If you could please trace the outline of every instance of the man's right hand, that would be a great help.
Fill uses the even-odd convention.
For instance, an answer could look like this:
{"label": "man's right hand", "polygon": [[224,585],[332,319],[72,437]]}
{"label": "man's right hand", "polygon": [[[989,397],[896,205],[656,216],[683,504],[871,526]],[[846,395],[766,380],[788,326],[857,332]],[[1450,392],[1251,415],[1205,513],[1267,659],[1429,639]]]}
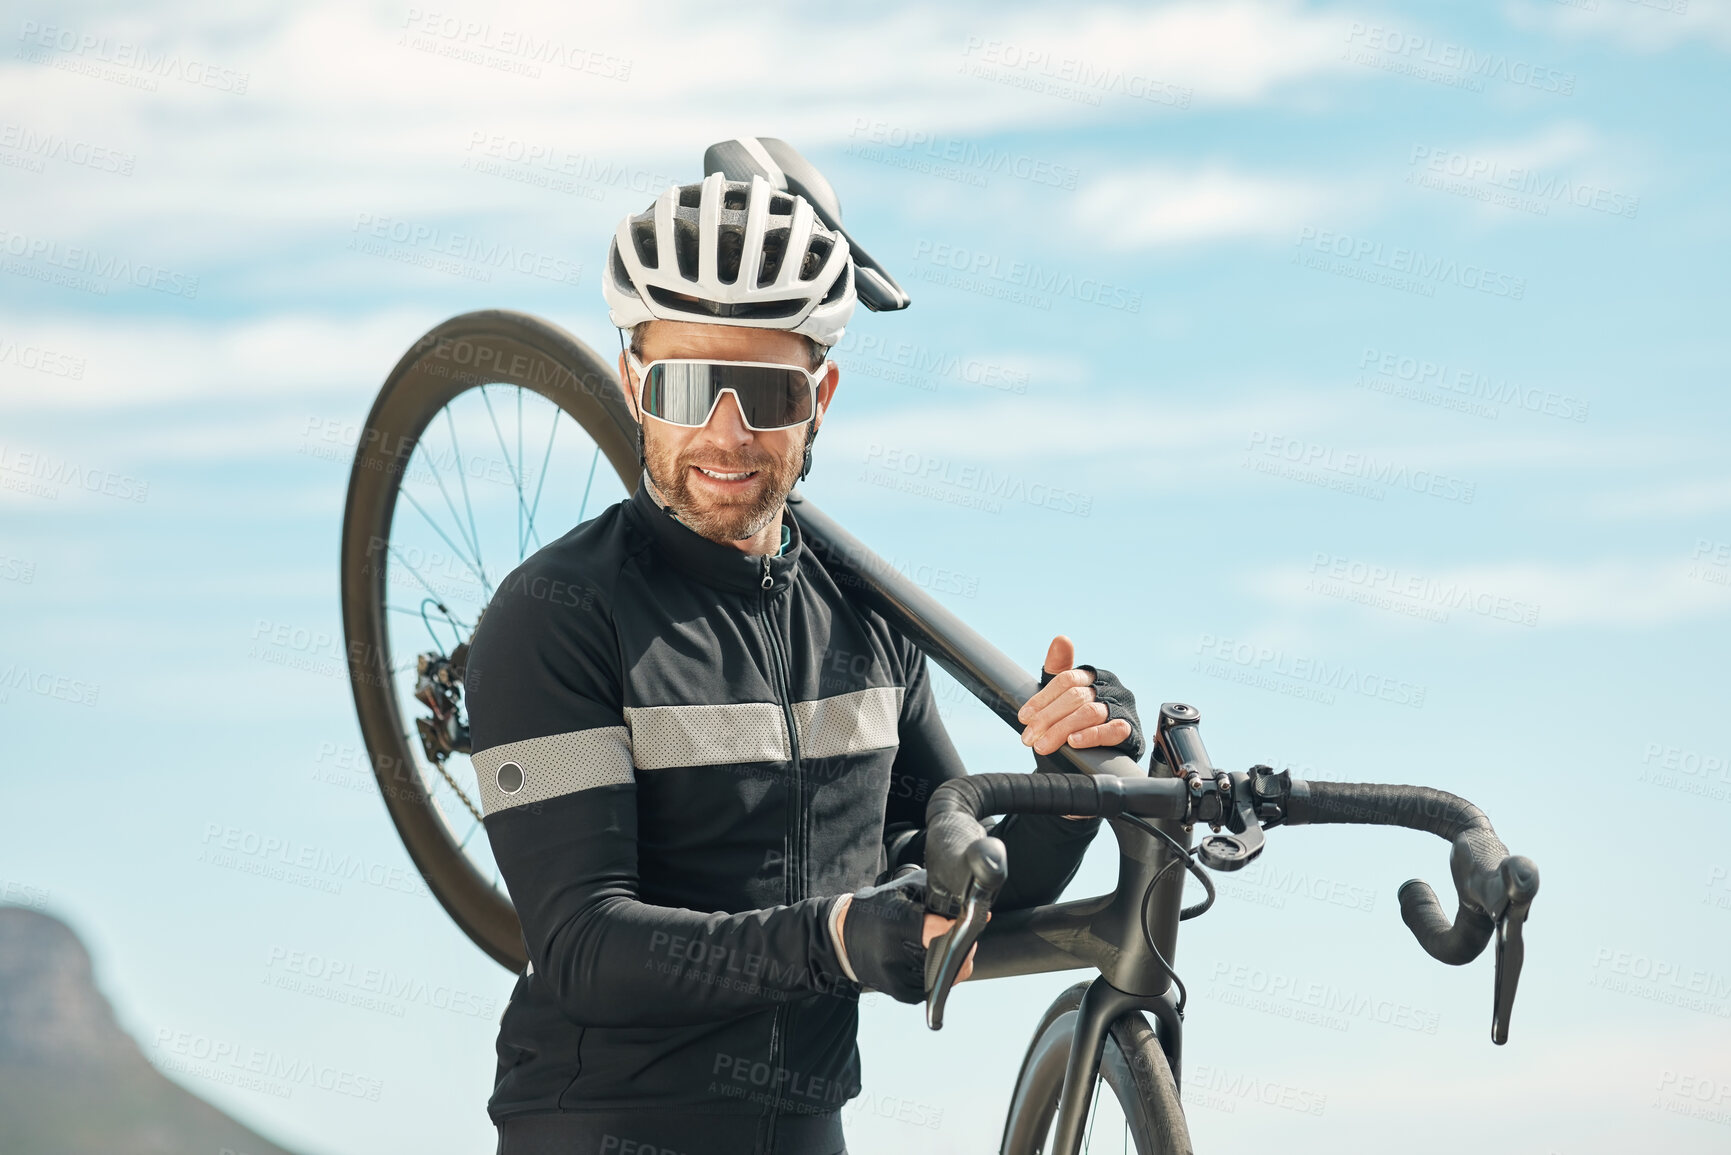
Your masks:
{"label": "man's right hand", "polygon": [[[924,970],[926,947],[954,926],[955,920],[925,911],[925,870],[906,873],[882,885],[867,888],[842,897],[837,922],[844,957],[862,986],[885,993],[904,1003],[918,1003],[924,1000]],[[964,963],[958,981],[966,980],[972,972],[975,944]]]}

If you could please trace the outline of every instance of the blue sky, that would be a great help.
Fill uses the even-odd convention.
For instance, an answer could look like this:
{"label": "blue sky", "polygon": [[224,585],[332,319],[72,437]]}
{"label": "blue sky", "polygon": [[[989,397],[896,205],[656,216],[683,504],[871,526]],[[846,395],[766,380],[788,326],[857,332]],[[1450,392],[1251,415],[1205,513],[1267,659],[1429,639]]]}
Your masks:
{"label": "blue sky", "polygon": [[[1396,918],[1395,887],[1447,874],[1443,845],[1415,834],[1349,830],[1277,832],[1264,860],[1182,937],[1178,963],[1190,986],[1191,1128],[1203,1150],[1455,1149],[1456,1128],[1412,1128],[1413,1111],[1473,1109],[1486,1152],[1722,1151],[1731,1117],[1731,852],[1711,836],[1731,815],[1725,660],[1731,611],[1726,146],[1731,11],[1699,0],[1529,2],[1450,9],[1426,5],[876,6],[868,13],[678,5],[574,15],[566,5],[16,6],[0,67],[0,716],[11,750],[0,897],[51,909],[83,934],[127,1027],[174,1078],[303,1152],[487,1150],[494,1024],[510,978],[466,942],[418,885],[356,758],[359,737],[337,654],[336,542],[355,428],[396,357],[435,322],[480,307],[525,309],[611,348],[596,272],[612,227],[671,180],[698,177],[703,147],[734,134],[780,135],[805,151],[838,187],[852,232],[914,295],[908,313],[856,317],[808,493],[863,540],[931,581],[947,604],[1031,669],[1058,631],[1142,697],[1196,703],[1218,763],[1290,765],[1303,776],[1430,783],[1472,797],[1545,872],[1510,1046],[1489,1045],[1490,960],[1456,971],[1425,959]],[[860,1149],[986,1150],[1038,1011],[1067,981],[1050,975],[963,989],[939,1035],[881,1001],[866,1013],[867,1094],[849,1127]],[[366,868],[331,893],[215,865],[212,849],[251,838],[352,856]],[[229,1084],[198,1047],[250,1049],[347,1073],[352,1094],[300,1084],[287,1096]],[[1022,748],[978,708],[946,696],[952,730],[974,770],[1022,768]],[[361,1008],[328,999],[327,966],[409,977],[424,994]],[[1317,1025],[1287,993],[1319,983],[1367,1011]],[[1111,886],[1111,847],[1100,845],[1072,894]],[[1320,1114],[1238,1095],[1248,1079]],[[525,256],[519,271],[472,258],[499,245]],[[978,488],[983,472],[1016,480],[1001,501]]]}

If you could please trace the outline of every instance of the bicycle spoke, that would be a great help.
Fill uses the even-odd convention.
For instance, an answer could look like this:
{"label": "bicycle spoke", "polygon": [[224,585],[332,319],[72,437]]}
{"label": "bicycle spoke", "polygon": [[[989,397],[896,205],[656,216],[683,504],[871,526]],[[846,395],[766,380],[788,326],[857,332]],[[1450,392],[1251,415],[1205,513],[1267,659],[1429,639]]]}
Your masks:
{"label": "bicycle spoke", "polygon": [[487,600],[491,598],[491,588],[485,577],[484,564],[479,545],[479,535],[475,527],[472,505],[466,482],[466,476],[460,446],[457,441],[455,426],[449,404],[443,409],[447,420],[448,432],[452,442],[460,485],[462,490],[469,519],[471,533],[476,540],[476,564],[478,568],[477,575],[481,580]]}
{"label": "bicycle spoke", "polygon": [[1088,1124],[1082,1148],[1084,1153],[1091,1151],[1091,1141],[1094,1125],[1097,1119],[1100,1087],[1105,1082],[1103,1072],[1096,1076],[1093,1097],[1089,1112]]}
{"label": "bicycle spoke", "polygon": [[[490,600],[491,591],[483,572],[470,562],[468,558],[440,527],[433,520],[407,490],[399,490],[399,495],[408,501],[422,516],[428,524],[453,551],[458,554],[463,561],[481,582]],[[435,598],[439,597],[429,584],[416,573],[415,575]],[[393,545],[391,552],[401,558]]]}
{"label": "bicycle spoke", "polygon": [[[429,471],[457,525],[459,535],[463,532],[461,523],[462,519],[455,509],[454,504],[448,494],[436,465],[436,460],[429,450],[425,455],[429,465]],[[478,541],[465,537],[465,543],[474,551],[477,563],[479,559],[479,548]],[[411,465],[414,453],[419,453],[425,443],[418,440],[411,455]],[[459,460],[457,469],[461,470],[461,464]],[[405,469],[405,481],[408,475]]]}
{"label": "bicycle spoke", "polygon": [[477,389],[481,394],[502,453],[506,460],[507,468],[510,472],[517,496],[519,511],[519,561],[522,561],[523,547],[521,536],[521,515],[527,508],[522,489],[522,483],[516,471],[512,468],[507,448],[489,397],[484,386]]}
{"label": "bicycle spoke", "polygon": [[[520,471],[523,464],[522,438],[523,432],[523,419],[522,408],[524,391],[520,386],[516,393],[517,405],[517,463]],[[523,505],[519,502],[518,515],[519,526],[518,533],[519,544],[518,555],[519,562],[523,561],[524,549],[524,533],[523,524],[525,511]]]}
{"label": "bicycle spoke", "polygon": [[600,446],[597,445],[593,455],[577,521],[581,524],[585,512],[593,483],[596,467],[601,453]]}
{"label": "bicycle spoke", "polygon": [[[560,422],[561,409],[554,405],[549,437],[538,479],[535,497],[529,512],[529,530],[534,535],[539,546],[539,539],[534,527],[534,519],[539,507],[549,467],[553,445]],[[593,464],[591,470],[591,478],[593,474]]]}

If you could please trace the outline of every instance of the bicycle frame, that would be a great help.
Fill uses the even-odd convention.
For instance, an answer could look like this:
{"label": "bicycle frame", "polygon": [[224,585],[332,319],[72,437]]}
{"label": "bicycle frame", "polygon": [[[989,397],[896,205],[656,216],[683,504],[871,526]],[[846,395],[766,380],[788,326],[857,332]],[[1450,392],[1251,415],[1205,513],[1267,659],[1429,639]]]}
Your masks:
{"label": "bicycle frame", "polygon": [[[1097,1074],[1106,1031],[1121,1014],[1149,1011],[1175,1082],[1181,1086],[1182,1029],[1170,980],[1151,952],[1143,932],[1143,896],[1157,871],[1174,857],[1167,845],[1127,821],[1110,819],[1119,850],[1119,883],[1112,894],[1021,910],[998,911],[978,941],[974,980],[1087,968],[1100,973],[1083,998],[1060,1101],[1054,1155],[1071,1155],[1080,1148],[1091,1086]],[[833,577],[903,633],[1008,724],[1020,731],[1017,714],[1039,683],[1012,660],[795,492],[789,499],[809,547]],[[1185,871],[1171,870],[1153,895],[1147,926],[1162,955],[1171,963],[1175,956]],[[1212,773],[1194,724],[1169,728],[1164,714],[1155,736],[1154,774],[1168,776],[1186,762]],[[1065,747],[1049,758],[1082,773],[1140,777],[1146,772],[1126,755]],[[1154,823],[1182,846],[1190,845],[1191,831],[1173,819]]]}

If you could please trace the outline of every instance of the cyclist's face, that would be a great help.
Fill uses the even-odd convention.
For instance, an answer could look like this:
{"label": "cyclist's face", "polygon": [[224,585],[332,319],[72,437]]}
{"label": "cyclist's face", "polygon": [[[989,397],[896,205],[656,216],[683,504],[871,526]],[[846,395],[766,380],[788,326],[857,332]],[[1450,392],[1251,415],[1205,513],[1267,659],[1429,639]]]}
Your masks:
{"label": "cyclist's face", "polygon": [[[759,433],[747,427],[733,395],[725,393],[705,426],[693,430],[642,417],[648,474],[663,497],[688,525],[713,541],[738,542],[756,535],[776,517],[803,464],[807,426]],[[811,346],[805,337],[783,331],[660,320],[648,323],[643,332],[640,362],[669,358],[693,358],[780,363],[810,367]],[[819,387],[815,420],[819,426],[837,384],[837,368],[831,363]],[[634,411],[636,384],[622,355],[621,370]]]}

